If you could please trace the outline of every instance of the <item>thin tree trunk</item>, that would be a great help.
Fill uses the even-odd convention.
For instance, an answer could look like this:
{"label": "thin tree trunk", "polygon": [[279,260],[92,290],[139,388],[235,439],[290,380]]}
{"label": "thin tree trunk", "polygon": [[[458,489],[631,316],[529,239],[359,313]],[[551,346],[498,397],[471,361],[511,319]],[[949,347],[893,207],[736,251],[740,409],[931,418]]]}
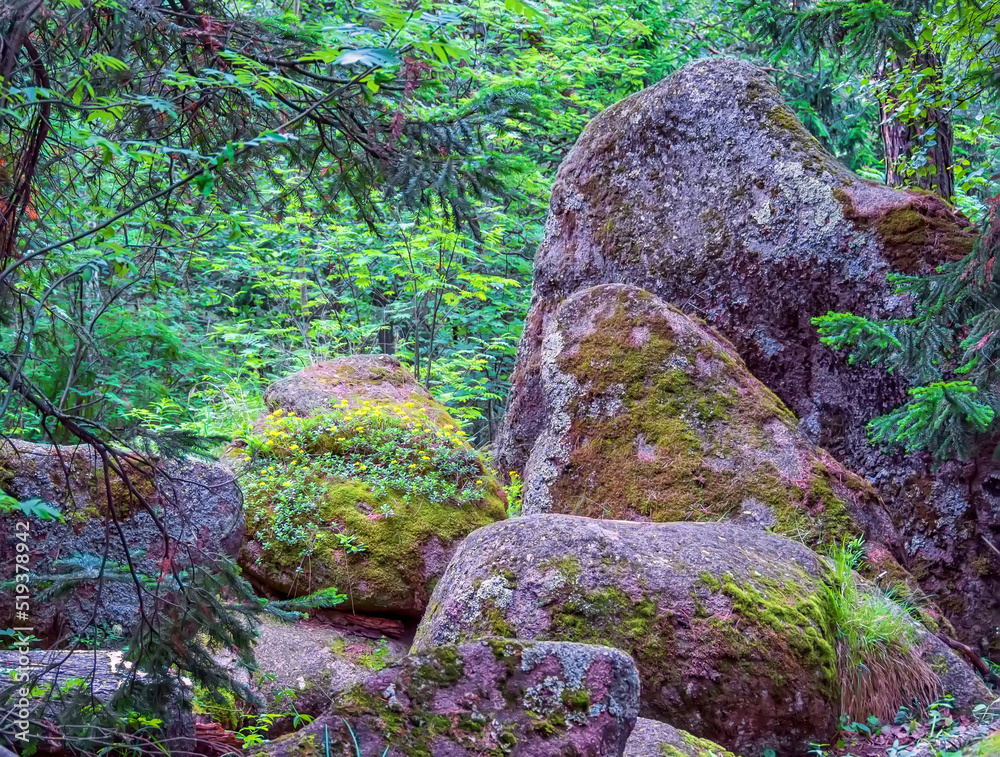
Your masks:
{"label": "thin tree trunk", "polygon": [[[886,183],[891,186],[911,185],[934,192],[949,201],[954,193],[954,176],[952,163],[953,129],[950,114],[940,109],[930,110],[924,119],[917,121],[900,121],[893,115],[900,102],[889,87],[880,99],[880,133],[886,161]],[[897,71],[905,65],[915,72],[930,68],[939,73],[935,78],[939,79],[942,66],[939,58],[934,52],[920,52],[905,61],[896,55],[888,65]],[[934,144],[928,149],[927,163],[919,174],[910,176],[908,170],[923,145],[932,140]],[[926,136],[929,129],[934,129],[934,136]],[[928,81],[928,86],[936,86],[936,81]]]}

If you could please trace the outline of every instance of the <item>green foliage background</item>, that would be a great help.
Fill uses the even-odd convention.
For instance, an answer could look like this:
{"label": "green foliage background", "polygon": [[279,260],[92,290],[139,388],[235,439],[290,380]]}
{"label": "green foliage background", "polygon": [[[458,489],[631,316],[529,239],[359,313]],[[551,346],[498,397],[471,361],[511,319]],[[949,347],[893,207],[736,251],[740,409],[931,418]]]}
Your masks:
{"label": "green foliage background", "polygon": [[[589,119],[604,108],[701,56],[732,53],[770,69],[806,125],[842,160],[864,176],[882,177],[885,163],[878,137],[881,104],[892,101],[892,118],[919,125],[943,109],[954,123],[955,203],[982,222],[988,197],[996,192],[997,123],[992,61],[997,61],[996,3],[943,5],[872,0],[835,0],[799,7],[754,0],[737,5],[714,0],[597,2],[588,0],[439,2],[277,2],[187,5],[193,22],[176,36],[148,30],[111,45],[89,43],[76,50],[38,31],[51,75],[48,88],[14,75],[0,113],[11,134],[4,166],[16,161],[18,133],[28,134],[42,102],[50,103],[49,133],[15,248],[24,261],[4,284],[0,349],[58,409],[120,435],[180,429],[206,435],[240,433],[261,410],[260,391],[272,379],[327,356],[383,351],[398,354],[483,445],[493,440],[502,413],[517,340],[530,295],[532,256],[542,233],[549,187],[557,167]],[[8,391],[0,404],[6,434],[69,440],[58,423],[41,430],[37,410]],[[81,11],[126,21],[134,11],[114,0],[57,0],[50,25],[71,29]],[[935,142],[934,126],[919,131],[902,173],[917,184]],[[938,55],[940,70],[917,69],[913,51],[927,48]]]}

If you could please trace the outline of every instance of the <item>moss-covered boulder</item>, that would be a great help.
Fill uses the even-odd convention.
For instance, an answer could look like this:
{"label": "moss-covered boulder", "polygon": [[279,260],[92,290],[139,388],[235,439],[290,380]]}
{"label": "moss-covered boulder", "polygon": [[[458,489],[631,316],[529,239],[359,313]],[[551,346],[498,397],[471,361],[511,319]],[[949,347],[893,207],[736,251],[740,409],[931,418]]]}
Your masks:
{"label": "moss-covered boulder", "polygon": [[[601,520],[563,515],[535,515],[493,524],[466,538],[439,583],[411,648],[417,654],[439,645],[487,636],[610,644],[634,656],[642,684],[641,715],[671,724],[743,754],[758,755],[766,747],[781,755],[805,755],[811,742],[829,742],[841,710],[842,683],[857,681],[858,667],[844,667],[850,661],[834,593],[842,592],[827,562],[799,543],[731,524],[687,523],[659,524]],[[926,700],[941,691],[953,691],[962,708],[987,695],[972,670],[932,634],[907,618],[905,633],[886,660],[887,678],[864,678],[864,687],[894,699],[886,711],[915,697]]]}
{"label": "moss-covered boulder", "polygon": [[898,542],[883,504],[866,481],[844,469],[829,454],[811,444],[799,430],[794,416],[772,392],[752,376],[727,340],[648,292],[629,285],[603,285],[581,290],[567,299],[546,324],[541,351],[541,386],[546,422],[536,440],[524,471],[524,513],[555,512],[607,518],[662,522],[726,519],[770,529],[813,546],[839,543],[864,533],[873,553],[898,573],[903,573],[889,552]]}
{"label": "moss-covered boulder", "polygon": [[627,743],[623,757],[736,757],[732,753],[713,742],[693,736],[664,723],[639,717]]}
{"label": "moss-covered boulder", "polygon": [[352,610],[420,615],[458,540],[477,528],[506,516],[505,493],[442,405],[434,401],[393,358],[367,355],[315,365],[278,384],[266,394],[271,412],[257,423],[255,435],[242,443],[248,536],[239,561],[254,582],[280,595],[301,595],[320,589],[336,588],[345,596],[345,606]]}
{"label": "moss-covered boulder", "polygon": [[[224,466],[192,460],[180,462],[133,455],[119,458],[125,478],[110,470],[106,479],[100,456],[89,446],[58,446],[0,439],[0,491],[21,501],[38,500],[61,512],[62,520],[45,519],[42,514],[25,517],[20,509],[0,514],[0,627],[31,626],[35,635],[54,645],[78,635],[96,641],[128,633],[139,620],[139,592],[127,566],[130,558],[138,574],[154,580],[172,569],[183,569],[186,564],[211,564],[220,556],[236,557],[245,531],[240,493],[231,471]],[[26,556],[30,577],[30,622],[16,622],[17,578],[22,556]],[[103,563],[103,580],[97,580]]]}
{"label": "moss-covered boulder", "polygon": [[336,696],[331,711],[304,729],[265,746],[258,753],[284,757],[310,757],[363,755],[477,757],[484,755],[515,755],[519,757],[619,757],[638,712],[639,682],[632,659],[616,649],[578,644],[518,642],[494,639],[466,645],[437,647],[411,658]]}

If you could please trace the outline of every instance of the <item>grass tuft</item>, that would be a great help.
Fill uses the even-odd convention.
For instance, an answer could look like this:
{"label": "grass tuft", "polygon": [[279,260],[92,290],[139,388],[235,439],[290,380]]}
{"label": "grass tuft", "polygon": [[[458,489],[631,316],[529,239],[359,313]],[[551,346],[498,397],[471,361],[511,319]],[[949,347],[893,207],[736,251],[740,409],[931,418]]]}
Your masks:
{"label": "grass tuft", "polygon": [[929,702],[941,695],[940,678],[915,650],[916,638],[915,623],[908,618],[903,605],[892,591],[879,588],[860,587],[855,570],[863,560],[863,544],[857,539],[832,549],[829,554],[833,568],[833,580],[828,588],[837,628],[836,650],[841,689],[841,711],[853,720],[860,721],[873,714],[883,722],[891,722],[900,707],[914,700]]}

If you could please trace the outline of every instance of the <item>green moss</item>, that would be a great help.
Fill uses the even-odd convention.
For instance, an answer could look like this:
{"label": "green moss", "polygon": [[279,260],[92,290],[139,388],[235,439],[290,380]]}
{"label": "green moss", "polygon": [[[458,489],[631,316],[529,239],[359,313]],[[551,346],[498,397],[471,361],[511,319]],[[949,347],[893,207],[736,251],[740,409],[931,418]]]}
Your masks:
{"label": "green moss", "polygon": [[832,191],[832,196],[840,205],[845,218],[851,218],[856,213],[852,196],[842,186],[835,186]]}
{"label": "green moss", "polygon": [[713,575],[707,571],[702,571],[699,575],[699,580],[710,590],[714,592],[720,591],[722,587],[722,583]]}
{"label": "green moss", "polygon": [[0,464],[0,493],[6,494],[11,497],[13,493],[14,475],[12,471]]}
{"label": "green moss", "polygon": [[317,757],[320,753],[320,749],[317,740],[316,734],[310,733],[304,735],[296,741],[295,746],[289,750],[289,754],[293,757]]}
{"label": "green moss", "polygon": [[346,653],[347,643],[345,639],[341,638],[337,638],[330,643],[329,648],[330,652],[336,657],[344,657]]}
{"label": "green moss", "polygon": [[915,272],[928,263],[940,263],[942,257],[948,260],[957,260],[969,254],[975,242],[975,236],[955,222],[955,217],[947,213],[929,211],[919,212],[924,209],[921,204],[893,209],[876,219],[875,226],[894,268],[907,273]]}
{"label": "green moss", "polygon": [[788,107],[778,104],[770,108],[765,114],[765,122],[769,131],[781,142],[800,154],[804,169],[820,173],[825,168],[829,157],[816,138],[805,128]]}
{"label": "green moss", "polygon": [[[571,582],[575,581],[579,576],[581,572],[581,568],[579,558],[575,555],[569,554],[561,557],[548,560],[539,564],[539,570],[546,570],[552,568],[556,568],[560,574],[566,581]],[[516,585],[516,581],[508,580],[508,585]]]}
{"label": "green moss", "polygon": [[442,646],[434,649],[426,656],[427,661],[417,667],[414,673],[414,681],[422,685],[427,684],[444,685],[456,682],[461,678],[464,668],[464,661],[456,648],[449,646]]}
{"label": "green moss", "polygon": [[834,197],[842,207],[845,218],[861,228],[874,230],[881,242],[884,254],[894,269],[906,273],[915,273],[930,265],[934,265],[946,260],[958,260],[971,252],[975,238],[969,227],[961,223],[945,202],[936,197],[917,197],[918,192],[906,191],[915,198],[910,204],[873,211],[855,206],[848,192],[839,188],[833,191]]}
{"label": "green moss", "polygon": [[677,731],[679,743],[664,742],[659,745],[658,751],[661,757],[735,757],[731,753],[713,742],[696,737],[684,731]]}
{"label": "green moss", "polygon": [[914,271],[920,268],[922,256],[929,252],[928,220],[911,206],[905,206],[888,212],[877,221],[876,228],[887,251],[892,256],[894,265],[908,271]]}
{"label": "green moss", "polygon": [[497,737],[498,744],[504,752],[508,752],[513,750],[517,743],[517,738],[513,733],[507,732],[503,732]]}
{"label": "green moss", "polygon": [[[619,519],[649,519],[655,522],[718,520],[730,516],[739,504],[751,499],[766,506],[774,515],[774,530],[814,545],[854,534],[844,500],[836,494],[831,474],[820,465],[803,478],[807,488],[795,487],[766,457],[772,438],[763,428],[777,421],[795,434],[796,418],[775,395],[754,379],[739,360],[706,338],[695,346],[679,345],[670,320],[659,308],[649,311],[624,291],[575,348],[560,357],[560,370],[573,376],[581,388],[569,405],[571,456],[551,488],[556,512]],[[613,403],[625,408],[613,414],[590,411]],[[717,460],[737,461],[735,466],[719,467]]]}
{"label": "green moss", "polygon": [[572,710],[588,711],[591,705],[590,694],[586,689],[565,689],[562,694],[562,703]]}
{"label": "green moss", "polygon": [[197,684],[192,688],[192,711],[197,715],[204,715],[223,726],[226,730],[235,731],[239,729],[242,718],[242,714],[237,707],[236,698],[233,692],[225,689],[218,689],[209,690]]}
{"label": "green moss", "polygon": [[810,517],[816,521],[811,527],[811,531],[820,537],[820,541],[813,541],[809,546],[816,546],[820,543],[829,544],[841,544],[862,534],[855,524],[844,500],[837,495],[832,486],[833,477],[828,468],[821,463],[815,463],[812,468],[806,505]]}
{"label": "green moss", "polygon": [[566,730],[567,726],[565,718],[559,713],[554,713],[544,718],[529,712],[528,717],[530,723],[533,730],[541,735],[545,738],[551,738],[560,734]]}
{"label": "green moss", "polygon": [[569,587],[569,597],[553,612],[549,635],[552,640],[604,645],[626,650],[644,672],[644,686],[657,687],[674,682],[678,673],[672,666],[663,664],[663,660],[670,658],[675,640],[673,614],[666,610],[660,610],[655,600],[649,597],[634,598],[616,588],[587,592],[575,587]]}
{"label": "green moss", "polygon": [[993,573],[995,568],[994,561],[984,555],[971,560],[969,564],[972,571],[981,576],[987,576]]}
{"label": "green moss", "polygon": [[[766,645],[761,650],[777,663],[772,670],[772,677],[778,685],[786,684],[781,671],[793,667],[780,665],[782,655],[790,654],[805,668],[814,672],[822,682],[831,699],[835,698],[839,683],[836,652],[832,642],[836,631],[831,602],[823,585],[809,586],[787,581],[783,584],[763,577],[755,577],[751,582],[742,576],[739,581],[727,574],[721,577],[721,591],[732,600],[734,609],[743,620],[764,631],[759,643]],[[744,635],[743,645],[751,644]],[[741,656],[743,650],[738,647],[735,651]]]}
{"label": "green moss", "polygon": [[494,605],[485,610],[486,618],[490,625],[490,629],[493,636],[505,638],[517,638],[518,634],[516,628],[507,621],[500,609]]}

